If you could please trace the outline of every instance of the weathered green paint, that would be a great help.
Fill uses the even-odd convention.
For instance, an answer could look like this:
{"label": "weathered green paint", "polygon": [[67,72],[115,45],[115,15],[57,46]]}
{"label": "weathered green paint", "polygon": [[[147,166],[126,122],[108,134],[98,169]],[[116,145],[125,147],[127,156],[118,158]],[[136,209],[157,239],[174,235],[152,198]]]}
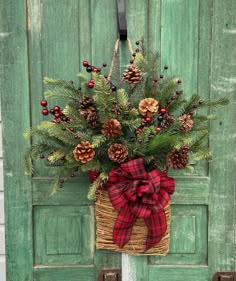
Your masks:
{"label": "weathered green paint", "polygon": [[[69,181],[62,190],[50,197],[47,190],[51,182],[50,171],[42,163],[37,166],[32,181],[23,175],[21,159],[27,142],[22,138],[22,133],[30,124],[34,125],[42,120],[39,103],[44,89],[42,82],[43,76],[58,77],[76,80],[75,74],[82,69],[81,62],[86,59],[95,65],[101,65],[105,60],[109,65],[113,51],[113,45],[117,39],[116,1],[106,0],[69,0],[30,0],[26,1],[0,0],[1,7],[0,28],[0,49],[2,56],[0,73],[2,84],[2,107],[4,146],[4,159],[7,241],[7,281],[58,281],[97,280],[98,273],[103,268],[123,268],[123,281],[170,281],[209,281],[216,270],[235,270],[235,181],[234,168],[235,140],[235,109],[233,101],[228,108],[217,111],[221,118],[212,124],[210,141],[215,157],[210,166],[205,163],[197,165],[195,174],[177,173],[177,189],[172,198],[172,220],[170,253],[165,257],[134,257],[111,252],[94,250],[94,212],[92,204],[87,200],[88,178],[79,177]],[[161,65],[169,65],[168,74],[178,74],[182,77],[185,95],[198,92],[203,98],[228,95],[235,101],[235,33],[235,20],[236,4],[234,0],[148,0],[126,0],[128,35],[133,43],[143,35],[147,43],[147,50],[160,50]],[[123,70],[130,58],[126,42],[121,42],[120,65]]]}
{"label": "weathered green paint", "polygon": [[25,1],[6,1],[0,0],[0,32],[1,36],[0,40],[1,66],[0,70],[2,117],[3,125],[3,145],[5,197],[6,241],[6,251],[7,265],[6,272],[8,281],[18,281],[33,280],[33,273],[32,269],[33,265],[32,248],[32,212],[30,182],[29,178],[23,176],[22,161],[27,142],[23,139],[22,135],[29,125],[29,100],[28,89],[29,85],[28,76],[28,65],[27,42],[25,22],[26,16],[26,10]]}

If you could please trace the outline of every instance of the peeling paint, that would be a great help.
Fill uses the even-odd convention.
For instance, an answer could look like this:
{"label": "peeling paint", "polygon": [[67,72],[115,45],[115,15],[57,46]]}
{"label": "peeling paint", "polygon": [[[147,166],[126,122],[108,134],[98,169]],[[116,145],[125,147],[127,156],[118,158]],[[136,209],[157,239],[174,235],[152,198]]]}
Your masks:
{"label": "peeling paint", "polygon": [[236,29],[223,29],[223,33],[234,34],[236,34]]}
{"label": "peeling paint", "polygon": [[5,174],[7,175],[5,176],[9,177],[13,177],[13,173],[11,172],[9,172]]}
{"label": "peeling paint", "polygon": [[0,32],[0,38],[5,38],[9,36],[11,36],[9,35],[13,32]]}
{"label": "peeling paint", "polygon": [[94,220],[94,206],[90,206],[89,209],[90,207],[90,232],[91,230],[90,245],[91,257],[94,258],[94,254],[95,242],[95,234],[94,227],[95,227],[94,223],[95,225]]}
{"label": "peeling paint", "polygon": [[122,281],[136,281],[136,275],[135,264],[134,257],[131,256],[127,254],[122,253]]}

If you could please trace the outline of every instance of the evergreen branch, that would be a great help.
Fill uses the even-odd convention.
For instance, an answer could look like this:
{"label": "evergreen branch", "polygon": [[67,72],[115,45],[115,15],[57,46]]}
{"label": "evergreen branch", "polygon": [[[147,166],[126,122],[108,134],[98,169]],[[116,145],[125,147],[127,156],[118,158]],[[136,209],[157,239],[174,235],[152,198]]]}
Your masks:
{"label": "evergreen branch", "polygon": [[81,168],[82,171],[85,172],[92,170],[100,170],[100,165],[99,161],[93,160],[90,161],[82,165]]}
{"label": "evergreen branch", "polygon": [[209,132],[204,132],[203,134],[199,136],[191,146],[190,148],[193,153],[194,153],[200,150],[204,144],[205,144],[208,139],[209,134],[207,133]]}
{"label": "evergreen branch", "polygon": [[201,105],[201,107],[215,107],[219,106],[228,105],[229,103],[229,99],[225,97],[220,97],[222,98],[210,99],[208,100],[203,102]]}
{"label": "evergreen branch", "polygon": [[173,148],[179,137],[178,135],[171,133],[166,132],[166,133],[159,134],[154,137],[150,142],[149,147],[148,145],[147,151],[148,155],[152,154],[153,155],[158,155],[160,151],[169,151]]}
{"label": "evergreen branch", "polygon": [[81,83],[86,83],[87,82],[87,78],[84,74],[84,73],[81,72],[77,74],[77,76]]}
{"label": "evergreen branch", "polygon": [[202,122],[200,123],[207,121],[216,120],[216,115],[210,114],[212,115],[196,115],[198,114],[191,116],[191,118],[194,122],[195,123],[197,121]]}
{"label": "evergreen branch", "polygon": [[201,147],[200,150],[199,150],[194,153],[193,154],[193,158],[195,161],[204,160],[212,160],[212,156],[213,154],[211,150],[207,147]]}
{"label": "evergreen branch", "polygon": [[96,135],[98,136],[94,136],[92,140],[92,143],[91,144],[93,148],[97,148],[101,146],[106,140],[106,138],[102,135]]}
{"label": "evergreen branch", "polygon": [[73,99],[75,102],[78,101],[79,97],[77,93],[78,92],[68,90],[68,89],[59,88],[55,88],[52,90],[46,91],[44,94],[45,98],[48,99],[59,99],[61,100],[66,99],[64,100]]}
{"label": "evergreen branch", "polygon": [[73,92],[76,91],[75,87],[73,83],[73,81],[69,81],[69,82],[65,80],[55,79],[50,78],[46,77],[44,77],[43,80],[44,84],[51,86],[54,86],[55,87],[67,89],[73,91]]}
{"label": "evergreen branch", "polygon": [[128,96],[124,89],[119,89],[117,92],[116,96],[118,104],[118,105],[122,110],[126,110],[128,108],[128,104],[129,100]]}
{"label": "evergreen branch", "polygon": [[175,78],[171,78],[173,79],[168,79],[167,83],[165,82],[163,86],[164,86],[161,90],[158,100],[160,105],[162,106],[166,104],[167,100],[169,100],[173,94],[174,94],[178,87],[177,79]]}
{"label": "evergreen branch", "polygon": [[199,99],[200,101],[200,96],[198,94],[194,94],[189,100],[187,100],[183,107],[183,114],[188,114],[197,103],[198,105]]}
{"label": "evergreen branch", "polygon": [[87,197],[89,200],[93,200],[95,196],[95,193],[96,191],[103,182],[107,180],[108,176],[106,173],[100,173],[99,177],[90,185],[90,187]]}

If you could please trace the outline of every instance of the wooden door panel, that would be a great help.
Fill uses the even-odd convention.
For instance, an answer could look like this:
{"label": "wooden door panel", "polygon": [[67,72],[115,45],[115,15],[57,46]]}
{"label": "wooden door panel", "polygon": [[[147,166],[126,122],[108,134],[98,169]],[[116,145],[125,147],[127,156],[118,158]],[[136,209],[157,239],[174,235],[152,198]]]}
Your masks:
{"label": "wooden door panel", "polygon": [[207,243],[207,207],[202,205],[176,205],[178,204],[172,206],[171,233],[170,250],[168,255],[163,257],[150,257],[148,263],[152,265],[207,265],[208,250]]}
{"label": "wooden door panel", "polygon": [[74,265],[72,264],[83,265],[93,264],[94,248],[94,219],[93,221],[94,214],[94,210],[93,206],[85,206],[81,205],[75,206],[65,206],[45,206],[35,207],[34,212],[34,226],[35,263],[38,265]]}

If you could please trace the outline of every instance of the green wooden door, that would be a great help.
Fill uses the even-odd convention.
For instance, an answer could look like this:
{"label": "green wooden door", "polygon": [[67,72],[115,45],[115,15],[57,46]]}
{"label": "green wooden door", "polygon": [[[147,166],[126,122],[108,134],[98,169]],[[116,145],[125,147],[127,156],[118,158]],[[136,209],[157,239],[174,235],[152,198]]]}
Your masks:
{"label": "green wooden door", "polygon": [[[94,247],[94,206],[86,198],[88,183],[87,178],[73,178],[54,196],[48,196],[48,188],[51,182],[51,172],[42,165],[37,165],[32,180],[23,176],[22,163],[23,150],[27,145],[21,134],[29,127],[41,121],[40,106],[43,91],[42,78],[46,76],[73,80],[81,68],[81,63],[85,58],[95,65],[101,65],[104,61],[110,62],[117,34],[116,19],[116,0],[31,0],[25,1],[1,0],[0,35],[2,55],[1,68],[4,145],[5,196],[7,235],[7,281],[70,281],[97,280],[98,272],[103,268],[122,268],[122,280],[129,281],[153,280],[166,281],[206,281],[211,280],[214,272],[220,270],[235,270],[235,187],[234,160],[235,146],[234,139],[235,133],[233,104],[219,112],[219,118],[212,126],[209,142],[215,153],[213,163],[197,165],[194,174],[177,174],[177,189],[172,201],[171,252],[165,257],[137,257],[106,251],[96,251]],[[226,95],[234,98],[235,88],[235,61],[230,60],[236,53],[231,53],[235,44],[235,21],[236,3],[232,0],[223,1],[217,0],[126,0],[126,6],[129,37],[133,43],[143,35],[149,50],[160,50],[161,64],[169,66],[168,75],[177,74],[183,79],[183,89],[186,95],[198,92],[204,97]],[[122,69],[130,61],[125,41],[121,47],[120,65]]]}

